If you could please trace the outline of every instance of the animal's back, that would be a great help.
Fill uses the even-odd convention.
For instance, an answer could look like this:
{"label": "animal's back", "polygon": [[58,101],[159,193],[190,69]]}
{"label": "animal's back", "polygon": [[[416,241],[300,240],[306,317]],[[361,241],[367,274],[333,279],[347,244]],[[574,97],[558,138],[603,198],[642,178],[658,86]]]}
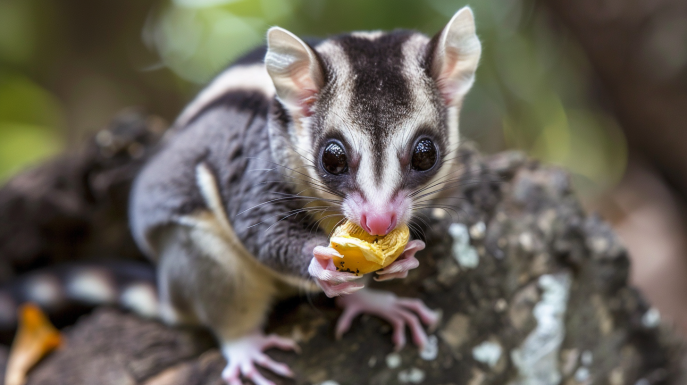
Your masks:
{"label": "animal's back", "polygon": [[274,93],[274,89],[262,62],[265,49],[260,47],[239,60],[216,77],[181,114],[165,139],[156,155],[151,159],[138,176],[132,190],[130,209],[130,216],[132,231],[139,245],[151,256],[155,255],[154,245],[155,231],[183,218],[208,209],[207,204],[198,185],[197,166],[204,163],[213,174],[225,205],[238,210],[245,202],[255,202],[247,195],[249,187],[240,183],[247,174],[271,161],[267,128],[267,116]]}

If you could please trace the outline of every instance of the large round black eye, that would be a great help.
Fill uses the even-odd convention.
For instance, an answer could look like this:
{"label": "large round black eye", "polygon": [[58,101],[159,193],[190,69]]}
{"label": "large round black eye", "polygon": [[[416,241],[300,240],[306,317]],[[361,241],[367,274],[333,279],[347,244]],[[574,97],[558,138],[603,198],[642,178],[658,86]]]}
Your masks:
{"label": "large round black eye", "polygon": [[348,169],[347,159],[346,154],[343,148],[337,142],[332,142],[327,144],[322,154],[322,165],[327,172],[334,175],[339,175],[345,173]]}
{"label": "large round black eye", "polygon": [[411,164],[413,169],[420,171],[424,171],[428,170],[433,167],[437,160],[437,151],[435,146],[430,139],[426,138],[419,141],[416,145],[413,151]]}

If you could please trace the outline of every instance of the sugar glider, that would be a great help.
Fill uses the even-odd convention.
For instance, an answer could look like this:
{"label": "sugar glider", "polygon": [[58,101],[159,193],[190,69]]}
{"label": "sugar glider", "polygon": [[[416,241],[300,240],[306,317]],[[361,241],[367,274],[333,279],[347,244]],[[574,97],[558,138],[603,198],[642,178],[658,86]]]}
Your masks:
{"label": "sugar glider", "polygon": [[[217,76],[180,114],[158,152],[138,174],[131,192],[130,227],[139,246],[156,264],[162,318],[171,324],[202,324],[214,333],[228,362],[221,376],[231,385],[241,384],[242,377],[260,385],[273,383],[256,371],[256,364],[283,376],[293,375],[289,368],[262,353],[268,348],[296,349],[294,341],[261,331],[267,314],[274,301],[302,290],[321,290],[345,309],[336,328],[338,336],[345,332],[356,315],[368,312],[391,322],[395,346],[403,347],[407,326],[416,344],[422,346],[427,338],[422,326],[437,323],[437,316],[420,301],[364,288],[359,276],[336,270],[331,260],[339,254],[328,246],[328,233],[317,225],[328,219],[348,219],[374,235],[383,235],[411,219],[415,210],[432,202],[461,169],[455,156],[459,141],[458,115],[465,95],[472,86],[481,51],[472,11],[467,7],[460,10],[434,38],[406,29],[389,32],[354,32],[308,43],[279,26],[267,30],[267,46],[246,55]],[[413,254],[425,247],[421,240],[411,240],[399,260],[375,274],[378,280],[402,278],[419,263]]]}

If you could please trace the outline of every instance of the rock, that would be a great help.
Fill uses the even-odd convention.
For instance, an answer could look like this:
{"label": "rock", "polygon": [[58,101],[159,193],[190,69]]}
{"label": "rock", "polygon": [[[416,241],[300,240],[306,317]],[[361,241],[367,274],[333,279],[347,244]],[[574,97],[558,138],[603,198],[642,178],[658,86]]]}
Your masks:
{"label": "rock", "polygon": [[[490,384],[539,384],[532,379],[554,380],[564,384],[590,380],[618,384],[652,383],[682,384],[684,345],[636,290],[627,285],[629,262],[624,249],[605,222],[585,214],[571,189],[565,172],[533,162],[514,152],[484,158],[468,145],[458,153],[464,166],[460,204],[454,215],[427,215],[426,249],[418,255],[420,266],[406,279],[370,285],[392,291],[401,296],[419,298],[445,315],[430,351],[419,352],[413,345],[393,353],[389,325],[374,317],[359,318],[340,342],[333,339],[333,328],[340,311],[324,295],[296,298],[278,304],[270,317],[266,331],[298,338],[303,354],[271,350],[268,355],[291,366],[297,377],[289,381],[265,372],[265,376],[279,384],[354,384],[389,385],[418,383],[463,385]],[[0,191],[0,263],[1,277],[9,277],[68,258],[86,260],[91,250],[107,250],[115,241],[114,249],[127,258],[139,258],[129,247],[123,214],[128,183],[154,141],[149,118],[141,114],[120,119],[110,134],[100,134],[91,143],[87,154],[75,160],[66,156],[19,176]],[[160,385],[221,384],[220,374],[225,362],[208,334],[200,330],[176,329],[117,310],[102,307],[65,330],[67,344],[40,363],[30,374],[28,385],[131,384]],[[72,223],[84,238],[58,232],[56,241],[45,237],[46,222],[29,207],[45,207],[52,226]],[[30,186],[53,186],[62,178],[68,187],[52,195],[32,194]],[[2,243],[14,237],[30,244]],[[25,221],[12,228],[6,220]],[[462,254],[457,260],[454,252],[457,248]],[[21,202],[14,206],[1,202]]]}

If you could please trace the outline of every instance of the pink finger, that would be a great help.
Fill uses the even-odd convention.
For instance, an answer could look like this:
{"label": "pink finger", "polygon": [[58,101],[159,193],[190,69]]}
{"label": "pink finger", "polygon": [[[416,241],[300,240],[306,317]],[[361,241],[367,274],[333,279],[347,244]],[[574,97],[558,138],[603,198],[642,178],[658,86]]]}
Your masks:
{"label": "pink finger", "polygon": [[406,259],[400,260],[393,263],[385,268],[376,272],[380,275],[391,274],[411,270],[417,268],[419,265],[419,261],[415,257],[411,256]]}
{"label": "pink finger", "polygon": [[406,278],[408,274],[408,271],[402,271],[404,272],[400,272],[391,274],[387,274],[379,276],[374,277],[374,280],[378,282],[388,281],[393,279]]}
{"label": "pink finger", "polygon": [[278,348],[282,350],[289,350],[294,351],[300,353],[300,348],[298,344],[294,341],[288,338],[287,338],[272,334],[268,337],[264,346],[265,349],[274,347]]}
{"label": "pink finger", "polygon": [[242,375],[247,377],[251,374],[256,371],[251,359],[249,358],[240,364],[240,370]]}
{"label": "pink finger", "polygon": [[342,336],[349,330],[353,320],[362,312],[360,308],[353,306],[349,306],[351,307],[346,307],[342,315],[340,316],[336,326],[335,336],[338,341]]}
{"label": "pink finger", "polygon": [[362,278],[362,275],[358,276],[352,273],[331,271],[327,270],[322,270],[316,277],[324,281],[335,283],[341,283],[353,281]]}
{"label": "pink finger", "polygon": [[409,242],[408,243],[404,250],[404,254],[407,253],[411,253],[414,255],[417,251],[421,251],[425,248],[425,244],[423,241],[419,240],[414,240]]}
{"label": "pink finger", "polygon": [[324,259],[341,258],[344,256],[334,249],[329,247],[317,246],[313,251],[314,256],[319,259],[324,260]]}
{"label": "pink finger", "polygon": [[275,373],[284,377],[293,378],[294,374],[286,364],[280,363],[275,361],[267,355],[263,354],[259,354],[256,359],[256,363],[264,368],[268,369]]}
{"label": "pink finger", "polygon": [[328,270],[322,267],[319,262],[314,257],[310,265],[308,270],[310,275],[323,281],[338,283],[341,283],[355,280],[360,278],[363,276],[356,276],[355,274],[344,272],[340,272]]}
{"label": "pink finger", "polygon": [[387,319],[392,325],[393,331],[393,335],[392,340],[394,344],[396,352],[400,350],[404,347],[406,342],[405,333],[405,326],[401,319],[393,318],[395,319]]}
{"label": "pink finger", "polygon": [[338,285],[332,285],[326,282],[320,281],[318,280],[317,282],[327,296],[330,298],[336,297],[342,295],[346,295],[351,294],[365,287],[363,284],[359,284],[352,282],[343,283]]}
{"label": "pink finger", "polygon": [[422,350],[426,344],[427,340],[427,336],[418,318],[412,313],[401,310],[399,312],[400,316],[404,319],[405,323],[409,326],[414,343]]}
{"label": "pink finger", "polygon": [[275,383],[266,379],[254,366],[252,371],[248,373],[244,373],[244,376],[249,379],[256,385],[275,385]]}
{"label": "pink finger", "polygon": [[435,312],[427,307],[420,299],[403,298],[398,299],[398,304],[416,313],[427,326],[434,328],[440,319],[439,315]]}
{"label": "pink finger", "polygon": [[325,270],[328,268],[331,262],[333,266],[333,264],[331,260],[321,260],[315,257],[313,257],[309,265],[308,269],[310,274],[314,275],[318,272]]}
{"label": "pink finger", "polygon": [[242,385],[239,374],[239,367],[235,365],[230,364],[222,371],[222,378],[230,385]]}

